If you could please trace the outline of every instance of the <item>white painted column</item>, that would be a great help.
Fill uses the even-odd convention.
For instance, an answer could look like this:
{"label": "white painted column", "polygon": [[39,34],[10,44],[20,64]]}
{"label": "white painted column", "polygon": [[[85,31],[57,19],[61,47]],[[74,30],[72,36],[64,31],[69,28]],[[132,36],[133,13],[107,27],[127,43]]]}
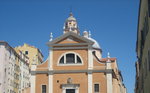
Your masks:
{"label": "white painted column", "polygon": [[36,84],[35,79],[36,81],[36,76],[35,75],[31,75],[30,81],[31,85],[31,88],[30,93],[36,93],[35,90],[35,86]]}
{"label": "white painted column", "polygon": [[49,49],[49,63],[48,61],[49,66],[49,70],[53,70],[53,50],[51,49]]}
{"label": "white painted column", "polygon": [[[113,93],[112,78],[112,73],[106,73],[107,83],[107,93]],[[111,68],[111,62],[108,58],[108,60],[106,64],[106,69],[110,70]]]}
{"label": "white painted column", "polygon": [[63,90],[62,93],[66,93],[66,89],[65,88],[61,89]]}
{"label": "white painted column", "polygon": [[107,76],[107,93],[113,93],[112,90],[112,74],[111,73],[107,73],[106,78]]}
{"label": "white painted column", "polygon": [[[49,71],[52,71],[53,69],[53,51],[51,47],[49,50],[49,59],[48,63],[49,67]],[[48,83],[49,87],[48,85],[49,88],[48,89],[49,92],[47,93],[53,93],[53,74],[51,72],[48,77],[48,81],[49,79]]]}
{"label": "white painted column", "polygon": [[76,92],[74,93],[79,93],[79,88],[76,88],[75,90]]}
{"label": "white painted column", "polygon": [[49,74],[48,78],[49,78],[48,84],[49,84],[48,88],[49,86],[48,90],[49,92],[47,93],[53,93],[53,74]]}
{"label": "white painted column", "polygon": [[92,50],[91,46],[89,46],[88,51],[88,69],[93,69],[93,59]]}
{"label": "white painted column", "polygon": [[93,88],[93,78],[92,73],[88,73],[88,93],[94,93],[92,92]]}

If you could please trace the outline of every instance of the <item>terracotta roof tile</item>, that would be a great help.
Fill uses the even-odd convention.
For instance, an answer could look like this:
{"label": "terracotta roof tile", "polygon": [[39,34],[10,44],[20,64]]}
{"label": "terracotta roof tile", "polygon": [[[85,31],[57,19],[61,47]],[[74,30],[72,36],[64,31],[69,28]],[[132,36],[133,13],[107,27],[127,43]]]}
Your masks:
{"label": "terracotta roof tile", "polygon": [[[107,58],[101,58],[100,61],[105,62],[109,59]],[[117,59],[115,58],[108,58],[112,61],[115,61]]]}

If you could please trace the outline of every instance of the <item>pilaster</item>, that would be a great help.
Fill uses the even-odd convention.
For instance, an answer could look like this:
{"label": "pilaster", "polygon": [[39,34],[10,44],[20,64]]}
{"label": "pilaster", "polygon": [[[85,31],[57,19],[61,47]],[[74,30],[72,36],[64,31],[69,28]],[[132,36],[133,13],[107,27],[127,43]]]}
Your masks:
{"label": "pilaster", "polygon": [[31,79],[30,83],[31,81],[31,88],[30,93],[36,93],[35,90],[35,86],[36,84],[35,79],[36,81],[36,76],[35,75],[31,75],[30,81]]}
{"label": "pilaster", "polygon": [[48,88],[49,86],[48,90],[49,92],[47,93],[53,93],[53,74],[51,74],[53,73],[49,74],[48,79],[48,86],[49,84]]}
{"label": "pilaster", "polygon": [[87,47],[89,47],[88,50],[88,69],[93,69],[93,60],[92,49],[91,45],[89,46]]}
{"label": "pilaster", "polygon": [[[107,93],[113,93],[112,78],[112,73],[106,73],[107,83]],[[106,69],[111,69],[111,62],[108,58],[108,61],[106,63]]]}
{"label": "pilaster", "polygon": [[93,79],[92,72],[91,72],[89,73],[88,74],[88,93],[92,93],[93,87]]}
{"label": "pilaster", "polygon": [[49,66],[49,70],[53,70],[53,51],[51,47],[49,50],[49,60],[48,64]]}

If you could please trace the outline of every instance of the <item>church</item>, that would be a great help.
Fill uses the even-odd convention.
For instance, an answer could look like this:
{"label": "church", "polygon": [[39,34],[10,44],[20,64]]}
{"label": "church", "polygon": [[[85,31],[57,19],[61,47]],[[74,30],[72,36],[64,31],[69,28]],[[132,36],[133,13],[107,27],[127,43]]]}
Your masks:
{"label": "church", "polygon": [[118,69],[117,60],[116,58],[111,58],[108,52],[108,57],[104,58],[102,56],[102,50],[98,42],[92,38],[90,32],[84,31],[82,36],[78,27],[78,26],[76,18],[74,17],[72,13],[70,13],[69,17],[65,20],[63,31],[63,35],[60,36],[54,39],[52,39],[52,34],[51,34],[49,42],[47,42],[47,46],[49,47],[49,55],[46,61],[41,64],[36,65],[36,62],[33,62],[31,69],[30,93],[127,93],[126,88],[123,82],[123,78],[121,74],[121,71]]}

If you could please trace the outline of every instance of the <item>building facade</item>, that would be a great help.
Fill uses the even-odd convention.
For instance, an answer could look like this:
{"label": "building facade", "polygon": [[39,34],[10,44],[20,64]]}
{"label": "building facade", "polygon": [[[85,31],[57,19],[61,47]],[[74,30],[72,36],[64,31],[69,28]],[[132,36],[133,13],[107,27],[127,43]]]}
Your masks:
{"label": "building facade", "polygon": [[[1,93],[21,93],[21,87],[22,89],[21,84],[23,83],[21,83],[24,78],[22,78],[22,74],[23,75],[25,74],[20,71],[22,71],[22,67],[26,67],[27,68],[23,70],[28,73],[29,73],[29,63],[28,65],[29,60],[25,55],[21,55],[17,53],[15,49],[11,47],[8,43],[4,41],[0,41],[0,89]],[[29,75],[25,76],[28,77],[28,81],[27,79],[26,82],[29,82]]]}
{"label": "building facade", "polygon": [[15,50],[19,56],[23,59],[25,60],[19,60],[19,66],[20,70],[19,81],[20,79],[19,86],[19,93],[22,93],[23,90],[29,87],[30,87],[30,73],[29,62],[29,58],[23,53],[19,50],[15,49]]}
{"label": "building facade", "polygon": [[135,89],[135,93],[150,93],[150,87],[149,89],[150,83],[150,0],[140,0],[139,12],[137,34],[136,52],[137,56],[137,61],[135,67],[136,65],[136,78]]}
{"label": "building facade", "polygon": [[35,59],[37,63],[35,64],[41,64],[43,61],[43,55],[39,49],[35,47],[25,43],[23,46],[19,46],[15,48],[15,49],[19,50],[27,56],[29,57],[29,63],[30,61],[29,66],[30,68],[32,63]]}
{"label": "building facade", "polygon": [[123,83],[123,79],[120,71],[119,71],[116,58],[111,58],[108,53],[108,58],[103,58],[102,55],[102,50],[100,46],[97,41],[92,38],[90,33],[86,31],[83,32],[83,36],[79,35],[81,34],[78,27],[76,19],[74,18],[72,13],[70,13],[70,15],[67,19],[64,24],[64,30],[63,35],[53,40],[52,39],[52,35],[50,40],[47,44],[49,48],[49,56],[46,61],[39,65],[36,65],[36,62],[33,62],[31,68],[31,84],[30,93],[126,93],[126,89]]}

